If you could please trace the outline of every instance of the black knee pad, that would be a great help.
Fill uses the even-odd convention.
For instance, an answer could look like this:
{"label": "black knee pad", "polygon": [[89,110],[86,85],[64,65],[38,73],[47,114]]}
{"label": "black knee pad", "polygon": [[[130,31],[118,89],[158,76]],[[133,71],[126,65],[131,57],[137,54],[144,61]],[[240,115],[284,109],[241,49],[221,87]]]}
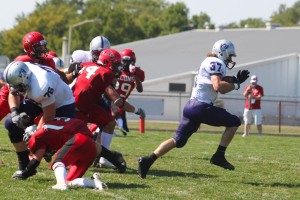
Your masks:
{"label": "black knee pad", "polygon": [[10,117],[7,117],[7,118],[5,122],[5,127],[8,131],[8,135],[10,139],[11,143],[17,143],[23,141],[23,136],[24,130],[18,127],[12,122]]}
{"label": "black knee pad", "polygon": [[24,130],[18,127],[13,124],[14,125],[12,125],[6,129],[8,129],[8,135],[10,139],[11,143],[17,143],[23,141],[23,136]]}

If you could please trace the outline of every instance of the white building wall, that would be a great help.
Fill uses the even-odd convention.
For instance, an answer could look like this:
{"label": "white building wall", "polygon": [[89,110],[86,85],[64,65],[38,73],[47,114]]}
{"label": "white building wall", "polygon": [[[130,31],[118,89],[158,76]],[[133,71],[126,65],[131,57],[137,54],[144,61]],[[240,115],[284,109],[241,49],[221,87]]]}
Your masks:
{"label": "white building wall", "polygon": [[[227,71],[227,75],[237,75],[238,70],[247,69],[250,71],[251,75],[255,74],[258,78],[258,84],[263,85],[265,95],[262,100],[263,108],[263,113],[266,115],[274,116],[278,115],[278,101],[292,101],[300,102],[300,90],[299,86],[300,82],[299,55],[295,53],[292,54],[265,60],[244,64]],[[145,96],[149,101],[147,105],[142,105],[146,112],[151,110],[157,102],[151,103],[151,98],[162,99],[163,107],[163,114],[155,114],[146,116],[148,119],[157,120],[172,120],[177,121],[181,119],[181,112],[186,102],[189,98],[194,79],[195,73],[191,71],[180,74],[143,82],[144,92],[141,94],[134,92],[128,100]],[[243,113],[244,99],[242,95],[244,87],[249,83],[250,78],[244,83],[242,84],[240,89],[225,95],[219,95],[219,98],[228,99],[236,99],[230,101],[225,99],[224,103],[224,107],[229,111],[239,116]],[[186,93],[169,92],[169,83],[182,83],[186,84]],[[298,107],[285,111],[287,115],[294,115],[300,117],[300,112]],[[264,103],[263,100],[273,101],[275,102]],[[129,119],[137,117],[129,114]]]}
{"label": "white building wall", "polygon": [[[297,53],[288,55],[251,63],[248,63],[237,67],[232,70],[228,71],[228,74],[232,75],[236,74],[238,70],[243,69],[248,69],[252,75],[257,75],[258,79],[258,83],[264,87],[265,93],[265,98],[273,100],[286,100],[295,101],[299,100],[299,64],[299,57]],[[243,92],[239,90],[231,92],[228,96],[236,95],[238,96]],[[242,90],[249,83],[249,79],[243,84],[241,86]]]}

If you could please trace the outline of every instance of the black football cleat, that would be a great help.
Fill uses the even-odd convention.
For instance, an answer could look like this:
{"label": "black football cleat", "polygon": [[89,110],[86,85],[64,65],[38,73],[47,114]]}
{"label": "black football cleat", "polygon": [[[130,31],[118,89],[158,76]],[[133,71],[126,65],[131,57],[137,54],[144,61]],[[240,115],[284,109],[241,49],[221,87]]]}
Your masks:
{"label": "black football cleat", "polygon": [[17,170],[12,176],[13,179],[18,180],[25,180],[29,177],[35,175],[37,172],[37,170],[33,170],[29,175],[28,173],[25,175],[22,170]]}
{"label": "black football cleat", "polygon": [[221,156],[216,156],[216,154],[214,154],[210,160],[210,163],[221,167],[225,169],[232,170],[236,169],[235,168],[232,164],[228,162],[224,156],[220,157]]}
{"label": "black football cleat", "polygon": [[117,168],[117,171],[120,173],[124,173],[126,171],[127,167],[126,162],[123,156],[120,152],[114,151],[111,152],[116,156],[116,157],[118,161],[119,165]]}
{"label": "black football cleat", "polygon": [[123,129],[120,129],[123,135],[126,136],[127,136],[127,132]]}
{"label": "black football cleat", "polygon": [[100,168],[100,163],[99,165],[100,157],[101,156],[97,156],[94,161],[93,163],[93,167],[96,168]]}
{"label": "black football cleat", "polygon": [[145,179],[148,172],[152,164],[149,160],[149,158],[141,157],[139,157],[138,160],[138,176],[139,174],[140,178]]}

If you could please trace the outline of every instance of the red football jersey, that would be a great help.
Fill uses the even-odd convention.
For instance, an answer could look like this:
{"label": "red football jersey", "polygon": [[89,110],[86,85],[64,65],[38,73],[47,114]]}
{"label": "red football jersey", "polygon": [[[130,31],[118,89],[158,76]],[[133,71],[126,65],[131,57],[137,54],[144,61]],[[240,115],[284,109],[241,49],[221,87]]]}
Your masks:
{"label": "red football jersey", "polygon": [[0,93],[0,122],[9,112],[10,114],[10,108],[8,103],[8,99],[9,89],[8,85],[5,85],[1,88]]}
{"label": "red football jersey", "polygon": [[76,134],[82,134],[87,135],[92,138],[92,133],[88,128],[86,124],[80,120],[75,118],[55,118],[54,120],[47,122],[39,129],[32,135],[28,143],[29,149],[30,147],[31,152],[35,153],[38,149],[46,149],[47,152],[56,151],[62,147],[66,142]]}
{"label": "red football jersey", "polygon": [[9,88],[7,84],[6,84],[1,88],[0,93],[1,100],[7,101],[8,99]]}
{"label": "red football jersey", "polygon": [[73,89],[73,94],[75,99],[75,103],[77,107],[80,111],[88,112],[88,111],[93,109],[93,104],[97,103],[102,98],[102,94],[104,94],[107,87],[112,84],[115,79],[115,76],[113,72],[103,67],[100,67],[96,64],[92,62],[88,62],[86,63],[82,63],[82,68],[80,72],[76,82],[72,89]]}
{"label": "red football jersey", "polygon": [[[122,69],[122,73],[120,77],[119,77],[115,88],[117,92],[120,95],[121,99],[122,97],[125,101],[131,93],[134,88],[135,88],[135,82],[134,84],[135,78],[132,72],[126,72],[123,70]],[[145,78],[144,71],[139,68],[136,68],[136,76],[143,82]]]}
{"label": "red football jersey", "polygon": [[[252,101],[248,99],[250,98],[246,98],[245,107],[245,108],[252,109],[261,109],[261,100],[254,100],[251,102]],[[257,84],[253,89],[252,87],[251,94],[251,95],[255,97],[260,96],[258,95],[264,96],[264,92],[263,87]],[[244,90],[244,92],[247,91],[250,86],[251,85],[247,85]],[[251,106],[248,105],[251,103]]]}
{"label": "red football jersey", "polygon": [[[45,54],[43,58],[39,59],[40,60],[36,63],[50,67],[55,70],[56,69],[55,64],[53,58],[53,56],[48,54]],[[31,62],[35,62],[34,60],[27,55],[21,55],[17,56],[14,60],[14,61]]]}

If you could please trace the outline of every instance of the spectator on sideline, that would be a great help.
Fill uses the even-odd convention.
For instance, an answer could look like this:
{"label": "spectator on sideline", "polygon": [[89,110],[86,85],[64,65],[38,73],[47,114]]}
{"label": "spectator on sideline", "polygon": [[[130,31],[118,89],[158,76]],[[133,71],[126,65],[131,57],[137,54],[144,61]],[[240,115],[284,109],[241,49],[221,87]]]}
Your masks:
{"label": "spectator on sideline", "polygon": [[262,137],[262,124],[263,118],[261,110],[261,99],[264,95],[264,92],[263,87],[257,84],[258,79],[256,75],[252,75],[250,80],[250,84],[245,87],[243,95],[246,97],[245,106],[243,115],[244,123],[244,132],[242,136],[244,137],[249,136],[250,125],[252,124],[254,118],[254,123],[257,127],[258,135]]}
{"label": "spectator on sideline", "polygon": [[155,149],[153,153],[148,156],[138,158],[138,175],[142,178],[146,178],[148,171],[157,158],[162,156],[174,148],[181,148],[186,145],[187,142],[191,135],[196,132],[201,124],[202,123],[213,126],[224,126],[225,128],[218,147],[215,153],[210,159],[210,163],[221,167],[225,169],[234,170],[235,168],[232,164],[227,161],[225,157],[225,152],[241,123],[240,119],[236,116],[219,107],[213,106],[213,104],[219,93],[224,94],[240,88],[240,84],[244,82],[249,76],[249,70],[243,70],[238,72],[236,78],[234,75],[231,82],[222,81],[222,79],[226,74],[226,68],[232,69],[236,63],[232,61],[232,57],[236,56],[235,48],[232,42],[227,40],[219,40],[214,44],[211,52],[207,54],[207,58],[201,63],[198,73],[195,78],[195,82],[193,88],[190,100],[186,104],[183,110],[183,116],[178,128],[173,138],[168,139],[163,142]]}

